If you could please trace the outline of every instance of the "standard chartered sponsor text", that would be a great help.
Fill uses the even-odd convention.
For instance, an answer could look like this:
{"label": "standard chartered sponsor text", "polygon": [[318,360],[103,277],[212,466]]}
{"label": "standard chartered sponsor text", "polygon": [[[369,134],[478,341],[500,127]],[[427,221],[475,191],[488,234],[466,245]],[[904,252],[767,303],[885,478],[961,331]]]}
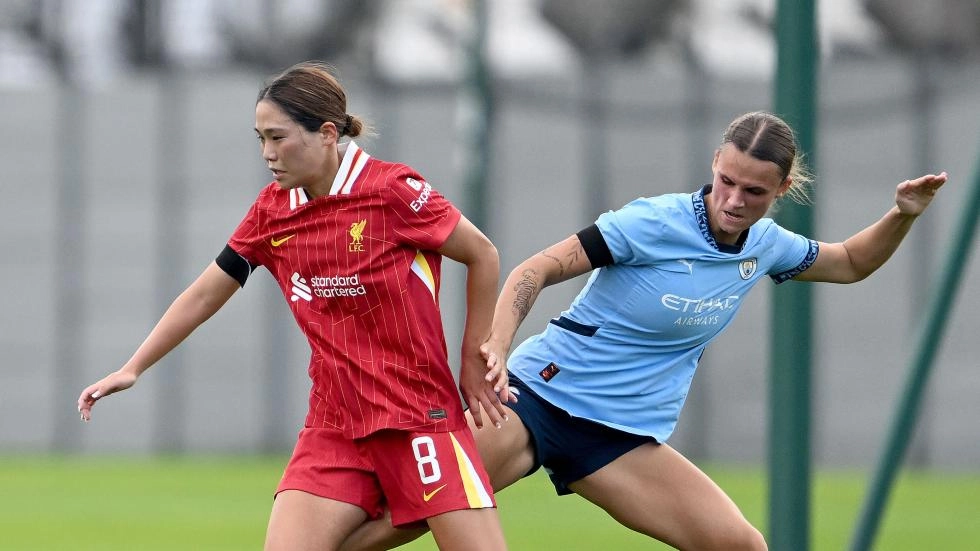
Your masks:
{"label": "standard chartered sponsor text", "polygon": [[327,298],[366,295],[366,289],[364,285],[360,283],[359,274],[355,274],[350,276],[343,276],[339,275],[331,276],[313,276],[310,281],[313,288],[313,294],[318,297]]}

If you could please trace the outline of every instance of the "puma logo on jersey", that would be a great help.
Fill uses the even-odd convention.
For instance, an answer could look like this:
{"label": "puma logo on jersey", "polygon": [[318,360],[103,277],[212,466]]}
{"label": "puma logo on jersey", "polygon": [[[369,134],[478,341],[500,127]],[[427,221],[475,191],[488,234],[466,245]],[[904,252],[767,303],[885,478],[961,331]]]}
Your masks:
{"label": "puma logo on jersey", "polygon": [[271,245],[274,247],[279,247],[287,241],[295,236],[297,234],[291,234],[279,239],[277,239],[273,236],[270,241]]}
{"label": "puma logo on jersey", "polygon": [[689,273],[689,274],[693,275],[693,268],[694,262],[690,260],[686,259],[679,259],[676,261],[684,265],[688,269]]}
{"label": "puma logo on jersey", "polygon": [[430,492],[423,492],[423,498],[424,502],[429,502],[432,498],[432,497],[446,486],[446,484],[442,484],[444,485],[438,487]]}

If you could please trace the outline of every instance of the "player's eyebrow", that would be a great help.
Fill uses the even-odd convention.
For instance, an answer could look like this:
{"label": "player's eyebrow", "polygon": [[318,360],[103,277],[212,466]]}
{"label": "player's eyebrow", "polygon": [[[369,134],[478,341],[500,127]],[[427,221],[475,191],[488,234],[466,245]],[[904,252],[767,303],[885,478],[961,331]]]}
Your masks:
{"label": "player's eyebrow", "polygon": [[255,132],[260,135],[278,132],[283,132],[285,129],[282,127],[275,126],[271,126],[260,130],[258,127],[254,127]]}
{"label": "player's eyebrow", "polygon": [[727,175],[726,173],[719,171],[719,175],[722,179],[737,185],[739,185],[751,190],[753,189],[757,189],[762,191],[766,191],[768,189],[765,185],[754,182],[747,182],[735,179]]}

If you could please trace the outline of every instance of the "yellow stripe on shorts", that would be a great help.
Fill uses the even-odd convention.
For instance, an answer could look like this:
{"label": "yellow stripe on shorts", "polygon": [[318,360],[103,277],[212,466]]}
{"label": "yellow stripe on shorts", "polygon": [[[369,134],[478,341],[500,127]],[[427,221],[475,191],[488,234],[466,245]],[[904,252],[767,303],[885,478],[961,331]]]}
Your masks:
{"label": "yellow stripe on shorts", "polygon": [[470,508],[480,508],[493,507],[493,502],[489,492],[483,484],[466,452],[458,442],[454,435],[450,433],[458,464],[459,469]]}

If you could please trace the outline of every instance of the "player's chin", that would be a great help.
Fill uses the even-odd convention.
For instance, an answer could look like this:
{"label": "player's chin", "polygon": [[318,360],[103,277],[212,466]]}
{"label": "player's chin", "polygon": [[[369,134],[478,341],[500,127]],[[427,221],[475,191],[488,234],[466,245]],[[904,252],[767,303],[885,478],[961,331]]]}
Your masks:
{"label": "player's chin", "polygon": [[734,235],[739,235],[750,227],[760,219],[757,217],[751,217],[736,215],[726,214],[724,222],[720,225],[725,232]]}
{"label": "player's chin", "polygon": [[273,175],[276,182],[281,189],[286,190],[294,189],[302,186],[303,183],[301,178],[297,178],[297,175],[286,172],[275,172]]}
{"label": "player's chin", "polygon": [[741,232],[745,230],[747,226],[740,224],[726,223],[728,224],[720,224],[719,228],[723,237],[728,238],[737,236],[741,234]]}

